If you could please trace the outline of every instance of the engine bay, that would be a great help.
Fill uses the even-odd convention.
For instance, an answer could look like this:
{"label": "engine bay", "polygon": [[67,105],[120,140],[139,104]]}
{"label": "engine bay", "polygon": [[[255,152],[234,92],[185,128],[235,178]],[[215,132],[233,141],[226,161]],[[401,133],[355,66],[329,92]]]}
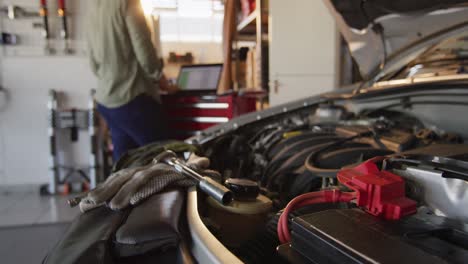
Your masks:
{"label": "engine bay", "polygon": [[413,260],[447,263],[464,263],[468,255],[468,212],[462,209],[468,205],[468,149],[463,136],[435,126],[429,126],[411,114],[387,109],[365,109],[356,114],[343,106],[325,102],[310,111],[287,115],[272,121],[259,122],[216,138],[203,145],[203,154],[210,159],[212,169],[220,171],[224,183],[234,192],[234,201],[229,205],[220,205],[208,198],[200,206],[199,211],[206,226],[223,244],[241,260],[248,263],[394,263],[408,256]]}

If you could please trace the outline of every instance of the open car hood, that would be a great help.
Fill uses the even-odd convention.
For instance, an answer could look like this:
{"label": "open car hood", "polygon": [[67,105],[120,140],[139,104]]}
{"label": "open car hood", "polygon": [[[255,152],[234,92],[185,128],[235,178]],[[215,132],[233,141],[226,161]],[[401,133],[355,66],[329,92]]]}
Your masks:
{"label": "open car hood", "polygon": [[466,21],[468,16],[468,0],[395,0],[391,1],[385,0],[325,0],[325,3],[330,10],[335,19],[337,26],[348,44],[351,53],[356,62],[363,77],[369,79],[375,76],[386,64],[393,55],[409,47],[414,43],[430,37],[437,33]]}

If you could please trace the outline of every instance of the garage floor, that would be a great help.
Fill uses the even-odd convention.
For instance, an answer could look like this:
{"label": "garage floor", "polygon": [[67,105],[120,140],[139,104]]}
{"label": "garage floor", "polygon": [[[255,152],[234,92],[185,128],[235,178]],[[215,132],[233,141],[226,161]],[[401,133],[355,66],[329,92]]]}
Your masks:
{"label": "garage floor", "polygon": [[67,204],[68,197],[58,196],[40,196],[38,191],[40,186],[30,185],[23,185],[19,186],[0,186],[0,256],[2,256],[2,263],[40,263],[48,251],[52,248],[71,222],[79,212],[78,208],[71,209]]}

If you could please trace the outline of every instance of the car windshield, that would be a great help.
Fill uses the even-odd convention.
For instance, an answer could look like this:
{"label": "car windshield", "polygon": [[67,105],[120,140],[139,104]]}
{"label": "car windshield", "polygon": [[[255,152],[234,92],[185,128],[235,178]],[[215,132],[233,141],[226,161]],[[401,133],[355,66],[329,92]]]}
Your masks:
{"label": "car windshield", "polygon": [[393,71],[379,80],[394,80],[412,78],[420,78],[466,74],[468,73],[468,35],[466,35],[449,38],[433,46],[418,56],[409,63],[395,71]]}

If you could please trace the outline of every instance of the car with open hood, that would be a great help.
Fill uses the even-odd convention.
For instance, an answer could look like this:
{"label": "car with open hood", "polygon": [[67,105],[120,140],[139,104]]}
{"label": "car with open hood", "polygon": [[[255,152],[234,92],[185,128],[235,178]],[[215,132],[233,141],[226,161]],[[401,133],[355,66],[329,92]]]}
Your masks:
{"label": "car with open hood", "polygon": [[[349,88],[293,102],[239,118],[224,125],[209,129],[191,140],[204,146],[215,168],[232,178],[249,179],[259,184],[260,193],[272,201],[271,210],[265,215],[260,206],[256,216],[264,215],[263,222],[258,223],[246,212],[242,221],[232,217],[242,214],[228,207],[218,208],[193,193],[189,194],[189,208],[195,217],[189,220],[193,237],[198,239],[192,248],[200,260],[222,263],[246,262],[251,263],[398,263],[427,261],[427,263],[464,263],[468,256],[466,244],[468,216],[463,209],[468,203],[467,172],[468,145],[462,143],[467,139],[468,81],[468,7],[466,1],[373,1],[355,0],[347,1],[331,0],[325,2],[333,16],[363,79],[362,83]],[[284,209],[306,193],[344,189],[361,196],[352,204],[327,202],[317,205],[299,206],[288,216],[290,233],[287,239],[281,237],[282,228],[280,218]],[[376,192],[386,192],[383,186],[373,182],[388,173],[397,176],[405,185],[388,191],[402,194],[398,197],[376,196]],[[403,214],[392,219],[383,208],[391,208]],[[381,203],[381,199],[403,199],[402,203]],[[232,227],[231,219],[244,223]],[[450,176],[446,167],[451,167],[456,173]],[[230,216],[224,219],[219,217],[220,211]],[[411,209],[402,205],[407,202],[412,203]],[[373,172],[369,172],[374,163],[378,168]],[[376,177],[357,180],[364,175]],[[240,201],[230,207],[240,207]],[[249,231],[249,236],[238,235]],[[203,239],[209,233],[210,239]]]}
{"label": "car with open hood", "polygon": [[[182,198],[173,193],[161,201],[156,201],[158,208],[174,207],[183,208],[175,214],[144,204],[133,209],[140,217],[130,215],[125,222],[126,228],[102,228],[97,234],[115,233],[111,252],[118,252],[125,262],[137,257],[140,263],[151,262],[177,247],[175,262],[187,263],[466,263],[468,258],[468,143],[468,40],[468,2],[461,0],[415,0],[411,1],[359,0],[326,0],[327,5],[363,77],[362,82],[349,88],[296,101],[239,117],[225,124],[210,128],[185,141],[199,147],[199,154],[210,159],[210,168],[221,173],[217,180],[233,193],[233,200],[226,204],[194,187]],[[174,226],[179,239],[171,239],[167,231],[155,232],[167,226]],[[158,226],[153,227],[156,215],[172,215]],[[151,251],[163,245],[168,250]],[[104,213],[100,213],[99,217],[111,217]],[[144,219],[154,221],[150,225]]]}

